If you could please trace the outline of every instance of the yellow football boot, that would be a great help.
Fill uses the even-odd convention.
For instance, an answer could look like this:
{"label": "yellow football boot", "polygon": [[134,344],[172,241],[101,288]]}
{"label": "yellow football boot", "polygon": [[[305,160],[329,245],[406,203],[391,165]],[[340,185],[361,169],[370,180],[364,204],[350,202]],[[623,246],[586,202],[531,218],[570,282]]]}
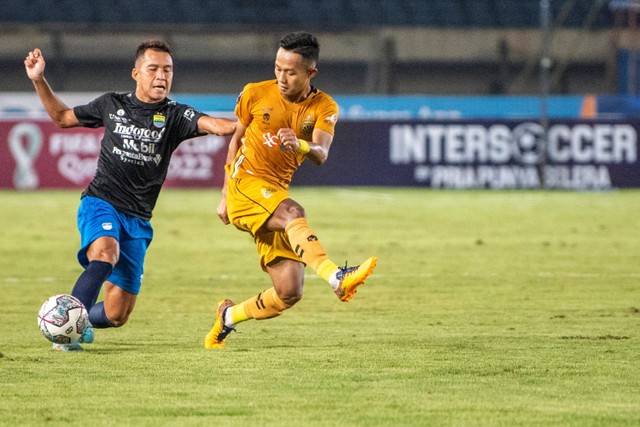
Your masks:
{"label": "yellow football boot", "polygon": [[359,265],[351,267],[339,267],[339,270],[336,276],[340,283],[335,292],[341,301],[348,302],[355,294],[359,286],[364,284],[366,279],[372,274],[377,262],[377,257],[370,257]]}
{"label": "yellow football boot", "polygon": [[225,344],[224,340],[230,332],[235,331],[235,328],[224,326],[224,314],[227,309],[235,304],[231,301],[226,299],[218,302],[215,321],[212,328],[206,336],[204,340],[204,346],[206,349],[217,348],[222,348]]}

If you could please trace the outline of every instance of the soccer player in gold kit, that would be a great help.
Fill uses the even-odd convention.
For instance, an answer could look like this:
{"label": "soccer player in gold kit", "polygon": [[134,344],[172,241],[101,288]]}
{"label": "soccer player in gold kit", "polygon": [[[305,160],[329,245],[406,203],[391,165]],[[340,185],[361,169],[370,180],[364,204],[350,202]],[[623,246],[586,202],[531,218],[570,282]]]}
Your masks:
{"label": "soccer player in gold kit", "polygon": [[225,224],[231,223],[240,230],[250,233],[257,245],[262,269],[268,273],[273,283],[272,287],[239,304],[226,299],[218,302],[215,321],[204,341],[205,348],[219,348],[224,346],[226,337],[238,323],[251,319],[266,319],[278,316],[298,302],[302,296],[305,265],[309,265],[314,271],[329,283],[340,300],[346,302],[350,300],[374,269],[377,260],[374,256],[353,267],[340,267],[329,259],[322,245],[307,223],[304,208],[289,197],[288,188],[293,174],[306,157],[318,165],[323,164],[327,159],[338,116],[338,106],[330,96],[311,85],[311,80],[318,72],[316,66],[319,55],[319,45],[315,36],[304,32],[296,32],[282,37],[275,61],[275,79],[246,85],[238,98],[235,113],[239,120],[236,130],[229,144],[224,185],[217,214]]}

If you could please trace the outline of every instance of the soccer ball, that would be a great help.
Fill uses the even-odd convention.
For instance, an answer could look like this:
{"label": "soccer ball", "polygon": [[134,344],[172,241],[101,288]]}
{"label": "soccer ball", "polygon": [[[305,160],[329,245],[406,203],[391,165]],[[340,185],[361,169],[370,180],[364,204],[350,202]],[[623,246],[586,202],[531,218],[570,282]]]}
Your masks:
{"label": "soccer ball", "polygon": [[41,307],[38,314],[38,325],[45,338],[52,342],[60,344],[67,344],[76,340],[81,337],[88,324],[88,313],[81,301],[72,296],[67,294],[61,294],[50,297],[46,300]]}

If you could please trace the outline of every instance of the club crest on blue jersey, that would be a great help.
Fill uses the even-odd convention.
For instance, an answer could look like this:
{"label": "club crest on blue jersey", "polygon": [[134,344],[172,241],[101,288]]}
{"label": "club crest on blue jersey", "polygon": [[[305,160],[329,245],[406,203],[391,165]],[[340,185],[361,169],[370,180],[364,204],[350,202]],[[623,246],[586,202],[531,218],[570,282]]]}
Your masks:
{"label": "club crest on blue jersey", "polygon": [[156,128],[163,128],[165,125],[166,118],[165,117],[162,113],[158,113],[153,115],[153,123]]}

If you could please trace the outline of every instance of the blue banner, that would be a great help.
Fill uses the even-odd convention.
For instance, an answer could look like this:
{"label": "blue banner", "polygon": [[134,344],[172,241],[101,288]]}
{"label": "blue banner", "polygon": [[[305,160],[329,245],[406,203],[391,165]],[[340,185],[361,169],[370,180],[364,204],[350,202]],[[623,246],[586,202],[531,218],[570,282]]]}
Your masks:
{"label": "blue banner", "polygon": [[640,122],[602,121],[552,121],[547,131],[547,144],[544,144],[544,130],[538,122],[514,120],[464,120],[460,121],[395,121],[347,122],[339,123],[328,161],[320,167],[306,161],[295,176],[293,182],[299,185],[418,186],[441,189],[521,189],[545,187],[555,189],[586,190],[606,190],[614,188],[640,187],[640,163],[638,159],[638,137]]}
{"label": "blue banner", "polygon": [[[424,96],[420,95],[388,96],[371,96],[335,95],[334,98],[340,106],[340,121],[403,120],[454,120],[477,119],[513,119],[534,120],[540,117],[542,110],[542,98],[534,96]],[[552,119],[640,119],[640,97],[627,95],[587,95],[585,96],[550,96],[547,100],[548,117]],[[34,118],[49,118],[36,93],[0,93],[0,118],[11,119]],[[188,94],[174,93],[171,98],[213,115],[220,116],[233,117],[237,95],[232,94],[220,95]],[[86,104],[102,94],[98,93],[63,93],[58,95],[66,104],[72,106]]]}
{"label": "blue banner", "polygon": [[[499,96],[455,97],[449,96],[435,97],[417,96],[334,96],[335,101],[339,104],[341,120],[408,120],[419,119],[454,120],[470,118],[478,119],[487,118],[531,118],[540,116],[542,106],[540,97],[526,96]],[[176,101],[190,105],[201,111],[216,113],[232,113],[235,107],[236,95],[220,95],[214,96],[178,94],[173,97]],[[554,96],[547,99],[549,117],[562,119],[582,117],[585,96]]]}
{"label": "blue banner", "polygon": [[[542,108],[542,98],[534,96],[416,96],[333,96],[340,108],[340,120],[449,120],[472,119],[534,119],[541,116]],[[640,118],[640,97],[628,95],[602,95],[570,96],[548,96],[547,103],[547,114],[550,119]],[[215,114],[232,115],[235,105],[236,95],[179,95],[174,97],[177,101],[193,106],[197,109]]]}

